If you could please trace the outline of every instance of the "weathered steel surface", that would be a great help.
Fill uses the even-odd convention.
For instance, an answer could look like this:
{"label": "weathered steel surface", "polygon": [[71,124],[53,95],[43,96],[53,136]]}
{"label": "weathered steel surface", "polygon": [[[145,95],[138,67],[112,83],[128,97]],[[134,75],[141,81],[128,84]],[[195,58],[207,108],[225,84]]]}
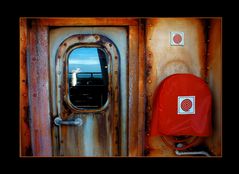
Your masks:
{"label": "weathered steel surface", "polygon": [[52,156],[51,131],[49,109],[49,94],[48,88],[49,90],[48,58],[48,31],[47,27],[43,27],[36,24],[34,20],[31,23],[31,27],[29,27],[29,41],[28,45],[29,47],[29,51],[27,56],[28,60],[28,64],[29,102],[30,119],[31,131],[32,147],[34,156]]}
{"label": "weathered steel surface", "polygon": [[[155,156],[174,156],[174,153],[167,147],[164,144],[159,137],[149,138],[149,131],[152,111],[154,91],[161,81],[168,76],[175,73],[191,73],[204,78],[205,74],[205,45],[204,28],[203,24],[199,19],[169,18],[154,18],[152,19],[146,19],[146,87],[147,94],[146,99],[146,115],[147,121],[146,132],[147,136],[146,141],[146,148],[152,149],[149,153],[149,155]],[[170,31],[175,31],[184,32],[185,39],[184,42],[184,46],[170,46]]]}
{"label": "weathered steel surface", "polygon": [[126,26],[133,25],[138,26],[138,22],[137,18],[113,18],[107,17],[109,18],[51,18],[39,19],[39,23],[44,26]]}
{"label": "weathered steel surface", "polygon": [[[120,108],[114,108],[114,112],[118,112],[117,109],[119,109],[120,116],[119,114],[114,117],[120,119],[120,125],[121,129],[117,128],[117,133],[113,134],[121,137],[119,141],[120,145],[121,146],[117,147],[121,155],[126,156],[130,151],[132,155],[142,155],[142,150],[143,128],[137,124],[143,124],[144,119],[143,114],[144,110],[142,106],[139,110],[138,104],[140,107],[144,103],[139,101],[138,93],[140,88],[142,96],[143,98],[143,87],[142,78],[140,84],[138,83],[139,75],[137,74],[139,70],[142,74],[142,64],[138,66],[138,52],[139,44],[135,42],[134,38],[138,39],[138,33],[133,33],[138,31],[138,19],[134,18],[93,18],[50,18],[40,19],[29,18],[29,21],[35,21],[38,25],[38,27],[32,27],[30,31],[30,40],[29,45],[32,44],[29,53],[30,60],[28,64],[32,72],[37,71],[34,64],[36,52],[40,55],[46,53],[44,43],[36,46],[38,44],[34,39],[43,37],[44,33],[39,32],[43,27],[46,32],[49,26],[93,26],[98,25],[110,27],[108,26],[125,26],[129,28],[128,35],[131,38],[128,46],[127,43],[123,44],[123,50],[134,50],[129,52],[128,57],[121,52],[120,58],[120,86],[115,86],[114,91],[120,90],[121,95],[113,99],[120,103]],[[32,125],[33,148],[34,154],[40,154],[42,133],[42,123],[39,123],[38,115],[32,114],[33,121],[31,121]],[[55,80],[51,70],[49,82],[54,94],[50,96],[48,103],[50,104],[50,111],[52,116],[56,116],[58,108],[57,106],[59,97],[59,93],[55,89],[62,86],[56,86]],[[31,89],[29,89],[31,94],[29,97],[33,101],[32,97],[39,97],[33,90],[40,86],[36,84],[36,77],[28,80],[31,85]],[[60,141],[58,133],[56,133],[58,128],[54,127],[52,130],[52,140],[54,144]],[[33,102],[29,112],[36,112],[37,105]],[[92,27],[89,31],[89,27],[84,33],[92,34],[96,27]],[[50,64],[50,69],[55,72],[54,62]],[[55,155],[59,150],[58,146],[52,149]],[[128,77],[129,73],[133,80],[129,86],[128,84],[129,80]],[[123,37],[114,37],[120,44]],[[128,98],[128,87],[131,86],[130,95]],[[128,71],[128,67],[136,70]],[[129,120],[128,116],[129,112],[132,116]],[[49,108],[45,107],[43,107],[47,111]],[[38,47],[36,51],[33,47]],[[117,119],[112,122],[118,122]],[[39,129],[33,129],[38,126]],[[132,143],[131,147],[127,146]],[[46,100],[42,102],[42,106]],[[53,49],[50,46],[49,50]],[[116,75],[119,72],[115,71]],[[131,137],[127,135],[134,135]],[[44,47],[44,49],[38,49]],[[41,64],[41,61],[37,62]],[[124,66],[128,64],[130,66]],[[134,92],[134,86],[136,87]],[[135,106],[131,106],[132,103]],[[128,128],[132,128],[129,131]],[[108,32],[111,33],[109,30],[105,34]],[[62,88],[63,91],[64,86]],[[46,125],[47,129],[48,125]]]}
{"label": "weathered steel surface", "polygon": [[138,26],[130,26],[129,29],[129,61],[128,59],[129,65],[129,73],[128,77],[129,85],[128,89],[129,89],[128,93],[129,111],[129,116],[128,121],[129,126],[128,139],[129,139],[128,146],[129,146],[128,153],[129,156],[137,156],[138,154],[138,128],[139,130],[138,123],[139,116],[138,109],[138,104],[139,78],[138,74],[139,72],[139,62],[138,58],[139,54],[138,49],[138,44],[139,40],[138,35]]}
{"label": "weathered steel surface", "polygon": [[[213,115],[213,136],[205,141],[215,155],[221,155],[222,124],[221,120],[222,114],[221,63],[221,24],[220,19],[210,20],[211,26],[209,33],[208,47],[206,42],[205,24],[203,19],[189,18],[145,18],[146,26],[136,18],[46,18],[44,19],[29,19],[29,25],[27,29],[25,19],[20,21],[20,115],[21,137],[21,155],[27,155],[30,144],[30,137],[27,122],[27,107],[29,99],[32,147],[33,155],[40,156],[50,156],[52,147],[54,155],[85,156],[106,156],[110,155],[135,156],[142,155],[143,148],[148,151],[148,156],[175,156],[174,152],[166,146],[159,137],[148,139],[149,127],[151,119],[154,90],[159,83],[166,77],[175,73],[192,73],[207,80],[212,91],[214,104]],[[61,61],[64,47],[55,58],[56,51],[62,41],[74,34],[80,34],[101,34],[108,37],[117,45],[120,55],[110,58],[120,65],[109,73],[114,82],[110,90],[112,94],[111,102],[115,105],[95,114],[78,113],[72,114],[70,109],[62,104],[63,96],[66,86],[63,79],[64,71],[56,68],[56,61],[60,68],[64,66],[65,62]],[[60,112],[64,118],[73,117],[80,117],[84,123],[81,127],[63,126],[59,129],[55,126],[52,127],[52,140],[50,132],[50,117],[58,116]],[[185,46],[170,46],[170,31],[183,31],[185,38]],[[60,32],[52,32],[61,30],[48,28],[48,26],[83,26],[81,27],[64,27],[68,30],[59,37]],[[27,53],[28,80],[29,86],[26,85],[26,55]],[[48,43],[52,43],[50,38],[54,38],[57,44],[50,44],[48,49]],[[58,85],[55,77],[55,73],[59,74]],[[27,44],[26,39],[27,31],[29,38]],[[122,31],[119,26],[126,26]],[[48,38],[48,31],[53,35]],[[52,90],[49,97],[49,86]],[[48,70],[48,59],[50,63]],[[48,50],[51,55],[48,57]]]}
{"label": "weathered steel surface", "polygon": [[20,155],[23,156],[28,156],[32,154],[31,147],[31,141],[30,134],[28,108],[28,96],[27,77],[26,55],[27,47],[27,27],[26,20],[25,18],[21,18],[19,22],[20,22],[20,82],[19,80],[20,88],[20,115],[20,142],[21,140],[20,147]]}
{"label": "weathered steel surface", "polygon": [[[51,81],[56,83],[57,91],[53,87],[51,90],[51,95],[52,101],[55,100],[52,104],[56,103],[56,106],[50,107],[53,109],[52,113],[58,113],[63,119],[67,119],[71,117],[80,117],[83,121],[83,125],[79,127],[71,126],[61,126],[59,129],[53,126],[54,144],[54,155],[75,156],[109,156],[126,155],[124,151],[122,151],[121,147],[127,148],[125,139],[127,135],[121,135],[121,132],[127,132],[127,130],[121,130],[128,127],[122,125],[127,123],[122,123],[122,120],[126,120],[127,114],[127,103],[121,102],[119,98],[127,98],[126,83],[126,77],[125,70],[119,77],[119,73],[121,69],[127,70],[126,65],[126,53],[127,49],[126,38],[126,33],[124,28],[99,28],[93,27],[91,28],[64,28],[53,30],[51,30],[50,41],[50,49],[51,61],[50,65],[51,69]],[[105,47],[111,56],[109,57],[110,61],[109,84],[109,95],[110,97],[109,104],[105,109],[95,112],[89,111],[81,112],[68,107],[63,96],[67,96],[67,90],[68,86],[65,80],[65,72],[64,68],[66,65],[66,57],[64,57],[64,53],[69,45],[79,42],[87,44],[97,43],[99,38],[104,38],[99,35],[89,35],[93,31],[99,34],[103,33],[110,38],[116,39],[119,32],[121,37],[118,41],[114,40],[121,54],[119,56],[117,49],[111,44],[106,43]],[[119,61],[121,65],[119,70],[119,66],[118,68]],[[56,74],[57,79],[53,79]],[[120,79],[122,83],[118,83]],[[57,50],[57,45],[60,46]],[[77,34],[77,36],[72,36]]]}
{"label": "weathered steel surface", "polygon": [[112,133],[110,129],[110,125],[108,125],[108,120],[110,119],[110,115],[108,111],[104,113],[94,114],[87,113],[89,114],[78,114],[77,117],[81,118],[83,122],[82,126],[61,126],[61,155],[68,156],[107,156],[112,155],[111,149],[108,147],[112,147],[110,145],[110,137],[109,137]]}
{"label": "weathered steel surface", "polygon": [[208,80],[210,88],[212,92],[213,102],[213,133],[212,138],[209,138],[207,143],[209,147],[209,148],[215,155],[220,156],[222,155],[222,22],[221,18],[217,19],[211,19],[210,22],[208,46],[208,62],[207,66],[208,72]]}
{"label": "weathered steel surface", "polygon": [[139,86],[138,99],[138,151],[137,155],[140,156],[144,155],[145,134],[145,103],[146,99],[145,90],[145,20],[141,20],[139,24],[139,67],[139,78],[138,82]]}

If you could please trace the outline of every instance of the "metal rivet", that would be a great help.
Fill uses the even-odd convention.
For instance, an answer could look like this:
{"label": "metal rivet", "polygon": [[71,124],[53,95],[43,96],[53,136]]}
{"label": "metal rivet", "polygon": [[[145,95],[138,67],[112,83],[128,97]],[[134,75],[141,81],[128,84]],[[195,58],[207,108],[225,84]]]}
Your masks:
{"label": "metal rivet", "polygon": [[116,57],[115,55],[115,59],[118,59],[117,55]]}
{"label": "metal rivet", "polygon": [[99,40],[99,36],[97,35],[95,36],[94,36],[96,40]]}
{"label": "metal rivet", "polygon": [[148,83],[151,84],[152,82],[152,80],[148,80]]}
{"label": "metal rivet", "polygon": [[112,47],[112,44],[110,42],[109,46]]}
{"label": "metal rivet", "polygon": [[65,46],[67,46],[67,43],[62,44]]}

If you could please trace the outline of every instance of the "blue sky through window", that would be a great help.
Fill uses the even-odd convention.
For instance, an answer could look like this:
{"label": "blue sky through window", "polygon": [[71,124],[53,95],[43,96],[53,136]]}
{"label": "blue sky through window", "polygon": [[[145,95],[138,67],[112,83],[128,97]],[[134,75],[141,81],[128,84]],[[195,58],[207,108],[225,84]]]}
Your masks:
{"label": "blue sky through window", "polygon": [[86,48],[77,48],[72,51],[69,56],[69,72],[71,72],[77,68],[80,68],[81,72],[101,72],[101,70],[99,58],[97,50],[97,48],[90,48],[84,47]]}

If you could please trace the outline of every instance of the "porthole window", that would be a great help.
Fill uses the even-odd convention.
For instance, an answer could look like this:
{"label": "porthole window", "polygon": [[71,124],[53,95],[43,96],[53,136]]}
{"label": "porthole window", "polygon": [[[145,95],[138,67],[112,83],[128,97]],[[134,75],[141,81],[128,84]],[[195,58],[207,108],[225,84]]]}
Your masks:
{"label": "porthole window", "polygon": [[109,77],[108,73],[109,67],[109,57],[106,51],[102,48],[96,46],[92,46],[88,47],[85,46],[81,47],[75,47],[68,51],[67,58],[67,69],[68,99],[75,109],[99,109],[106,105],[108,98],[108,89]]}

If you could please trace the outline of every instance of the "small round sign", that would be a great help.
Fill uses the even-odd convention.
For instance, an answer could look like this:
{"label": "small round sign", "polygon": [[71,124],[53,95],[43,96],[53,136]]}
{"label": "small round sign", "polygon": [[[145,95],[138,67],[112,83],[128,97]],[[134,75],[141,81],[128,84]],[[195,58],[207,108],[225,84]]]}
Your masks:
{"label": "small round sign", "polygon": [[181,106],[182,110],[186,112],[190,110],[188,109],[191,109],[192,105],[192,101],[188,99],[186,99],[181,102]]}
{"label": "small round sign", "polygon": [[179,34],[175,34],[173,38],[173,41],[177,44],[181,43],[182,39],[181,35]]}

